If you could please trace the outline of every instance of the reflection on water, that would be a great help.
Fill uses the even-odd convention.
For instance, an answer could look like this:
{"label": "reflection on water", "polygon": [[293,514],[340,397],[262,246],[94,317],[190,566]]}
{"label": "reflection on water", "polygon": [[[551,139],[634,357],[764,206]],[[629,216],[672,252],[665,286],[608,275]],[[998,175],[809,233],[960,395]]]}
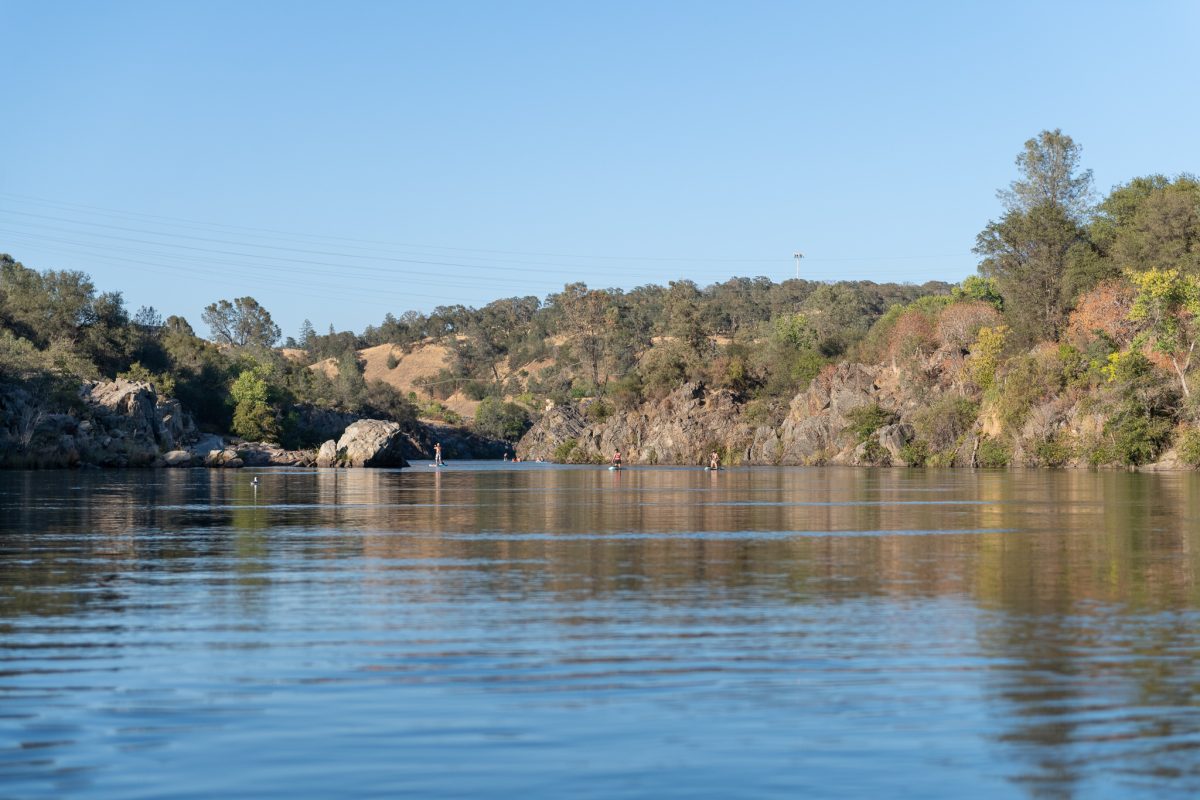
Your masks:
{"label": "reflection on water", "polygon": [[410,796],[883,796],[962,797],[1191,796],[1200,790],[1200,638],[1196,541],[1200,527],[1200,476],[1111,473],[813,469],[690,470],[557,468],[539,465],[468,464],[454,470],[286,471],[221,471],[6,473],[0,481],[0,795],[20,797],[404,794]]}

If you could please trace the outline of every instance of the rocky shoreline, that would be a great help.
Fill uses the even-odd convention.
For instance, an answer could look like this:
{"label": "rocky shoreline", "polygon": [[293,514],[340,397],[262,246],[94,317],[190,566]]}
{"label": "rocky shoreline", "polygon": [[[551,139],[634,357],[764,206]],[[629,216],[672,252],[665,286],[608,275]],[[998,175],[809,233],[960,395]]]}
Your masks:
{"label": "rocky shoreline", "polygon": [[318,449],[290,451],[272,443],[252,442],[199,431],[179,400],[160,398],[149,383],[120,380],[83,383],[77,396],[47,404],[19,384],[7,384],[0,393],[0,468],[62,468],[191,467],[230,468],[276,466],[307,467],[407,467],[410,459],[432,459],[433,444],[440,441],[447,458],[500,458],[509,445],[459,429],[423,421],[405,425],[390,421],[359,418],[335,412],[314,412],[322,435],[330,436]]}
{"label": "rocky shoreline", "polygon": [[[916,384],[903,372],[887,366],[845,362],[825,369],[805,390],[794,397],[782,420],[754,423],[751,408],[730,391],[690,382],[663,398],[625,411],[596,414],[591,400],[550,408],[517,444],[518,457],[576,463],[600,463],[620,449],[625,464],[706,464],[710,452],[717,451],[726,465],[795,465],[914,466],[918,454],[916,422],[938,402],[961,396],[949,370],[930,369],[928,374],[945,377],[941,382]],[[1097,467],[1078,454],[1051,465],[1041,461],[1042,445],[1062,439],[1081,440],[1097,435],[1104,422],[1084,401],[1066,405],[1057,397],[1033,409],[1021,430],[1014,437],[1008,466],[1091,468]],[[999,431],[995,411],[984,404],[962,429],[948,432],[950,442],[935,465],[961,467],[990,466],[981,458],[981,447]],[[1174,448],[1167,448],[1151,462],[1135,467],[1142,471],[1190,470]],[[863,433],[857,417],[865,410],[877,411],[882,423]]]}

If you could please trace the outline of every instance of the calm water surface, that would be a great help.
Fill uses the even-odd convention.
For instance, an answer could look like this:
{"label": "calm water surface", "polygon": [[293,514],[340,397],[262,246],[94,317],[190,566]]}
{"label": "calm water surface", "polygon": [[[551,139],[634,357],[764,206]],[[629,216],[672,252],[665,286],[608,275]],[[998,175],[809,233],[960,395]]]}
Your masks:
{"label": "calm water surface", "polygon": [[19,472],[0,475],[0,797],[712,797],[1195,797],[1200,790],[1200,476],[1099,473],[817,469],[628,470],[466,463],[440,471],[255,471]]}

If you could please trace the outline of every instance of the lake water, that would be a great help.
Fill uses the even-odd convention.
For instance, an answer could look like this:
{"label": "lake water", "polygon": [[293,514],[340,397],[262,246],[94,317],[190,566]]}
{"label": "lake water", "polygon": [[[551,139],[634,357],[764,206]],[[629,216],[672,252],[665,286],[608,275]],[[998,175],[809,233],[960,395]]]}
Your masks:
{"label": "lake water", "polygon": [[534,464],[463,463],[436,470],[8,472],[0,478],[0,797],[458,797],[571,798],[890,797],[954,798],[1195,797],[1200,784],[1200,476],[1111,473],[761,468],[724,470],[568,468]]}

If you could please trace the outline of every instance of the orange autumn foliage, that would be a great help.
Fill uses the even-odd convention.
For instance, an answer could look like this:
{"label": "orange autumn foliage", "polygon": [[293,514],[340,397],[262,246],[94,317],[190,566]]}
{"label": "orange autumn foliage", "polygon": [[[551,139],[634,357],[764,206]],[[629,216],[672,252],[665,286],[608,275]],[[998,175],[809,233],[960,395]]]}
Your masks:
{"label": "orange autumn foliage", "polygon": [[1119,348],[1123,349],[1131,343],[1137,332],[1137,326],[1128,318],[1133,306],[1135,294],[1133,287],[1121,280],[1107,280],[1080,297],[1075,309],[1070,314],[1067,330],[1067,338],[1070,343],[1084,348],[1102,336],[1108,338]]}

